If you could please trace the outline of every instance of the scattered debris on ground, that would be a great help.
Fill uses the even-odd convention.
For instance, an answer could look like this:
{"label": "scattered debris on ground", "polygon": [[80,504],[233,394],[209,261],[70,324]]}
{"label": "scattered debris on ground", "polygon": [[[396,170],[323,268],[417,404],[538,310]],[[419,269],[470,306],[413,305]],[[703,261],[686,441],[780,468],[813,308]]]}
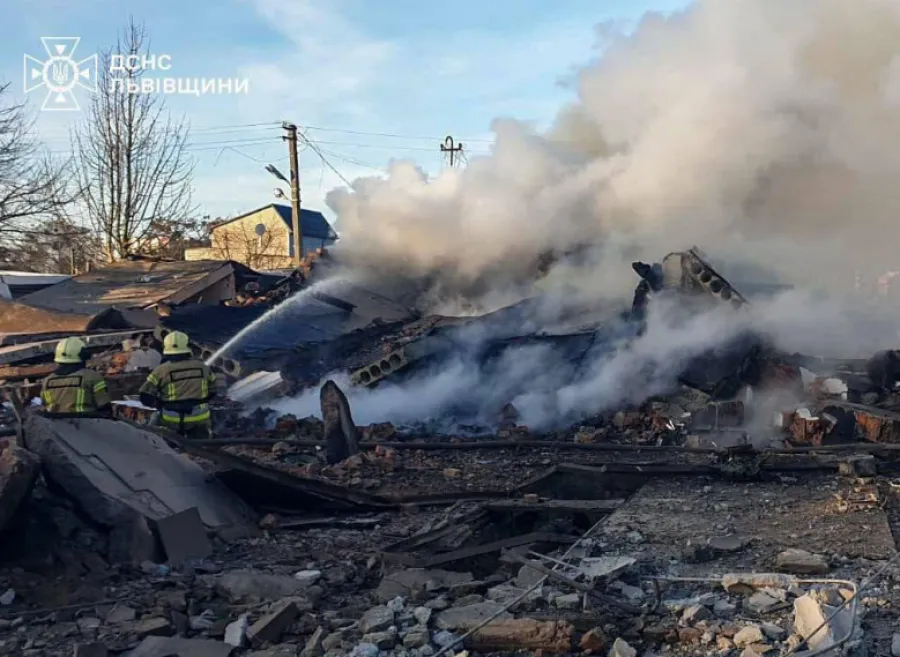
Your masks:
{"label": "scattered debris on ground", "polygon": [[[232,392],[215,403],[214,439],[190,442],[148,425],[150,411],[127,397],[158,358],[151,339],[96,345],[92,365],[118,382],[116,419],[47,419],[27,404],[46,369],[43,353],[0,364],[7,402],[0,413],[0,653],[31,657],[128,655],[132,657],[437,657],[441,655],[535,654],[761,656],[809,651],[900,655],[900,574],[894,537],[900,529],[900,486],[896,479],[900,422],[891,354],[858,361],[828,362],[775,351],[753,335],[740,339],[724,353],[705,354],[686,366],[673,389],[632,407],[602,409],[564,429],[540,432],[525,426],[511,401],[447,434],[428,425],[356,424],[347,392],[331,378],[318,390],[322,419],[274,414],[264,405],[317,384],[336,371],[364,389],[404,378],[421,366],[437,367],[458,348],[462,327],[505,319],[422,317],[393,305],[389,322],[370,315],[376,302],[364,295],[352,303],[333,296],[319,300],[361,323],[341,334],[269,360],[242,357],[220,373]],[[630,321],[639,322],[652,294],[672,293],[743,308],[749,303],[694,250],[668,255],[660,267],[635,263],[641,278]],[[498,329],[477,362],[488,364],[513,345],[536,344],[555,350],[576,369],[598,346],[598,330],[547,336]],[[229,314],[282,304],[327,261],[264,291],[252,286],[225,307]],[[790,390],[791,406],[760,408],[751,393]],[[177,307],[160,310],[171,327],[192,314]]]}

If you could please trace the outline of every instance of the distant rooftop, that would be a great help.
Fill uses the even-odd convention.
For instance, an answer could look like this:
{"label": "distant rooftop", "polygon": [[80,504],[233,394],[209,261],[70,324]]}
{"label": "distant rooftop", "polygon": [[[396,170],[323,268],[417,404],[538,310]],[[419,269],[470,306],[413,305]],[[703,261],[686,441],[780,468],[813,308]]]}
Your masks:
{"label": "distant rooftop", "polygon": [[[335,240],[338,236],[330,224],[321,212],[301,208],[300,213],[302,235],[305,237],[324,240]],[[290,206],[272,203],[244,213],[238,216],[215,224],[213,229],[229,224],[269,208],[274,208],[290,230],[292,226],[292,210]]]}
{"label": "distant rooftop", "polygon": [[77,276],[20,298],[21,303],[36,307],[68,313],[92,315],[111,307],[122,309],[145,308],[161,302],[178,303],[202,291],[203,287],[223,278],[234,271],[253,273],[250,269],[231,261],[167,261],[139,258],[116,262],[94,271]]}

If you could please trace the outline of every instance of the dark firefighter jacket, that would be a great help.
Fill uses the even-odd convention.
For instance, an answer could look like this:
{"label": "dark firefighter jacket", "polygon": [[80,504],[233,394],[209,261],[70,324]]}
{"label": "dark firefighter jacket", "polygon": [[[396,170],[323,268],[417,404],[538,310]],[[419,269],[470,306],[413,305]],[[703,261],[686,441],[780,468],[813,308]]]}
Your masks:
{"label": "dark firefighter jacket", "polygon": [[214,395],[216,379],[209,367],[201,361],[193,358],[181,359],[172,358],[155,368],[150,374],[140,390],[141,403],[161,410],[161,418],[164,423],[178,425],[183,421],[186,424],[195,424],[209,421],[210,415],[208,401]]}
{"label": "dark firefighter jacket", "polygon": [[81,365],[62,366],[44,380],[41,396],[42,401],[47,413],[53,415],[84,415],[107,411],[111,402],[105,380],[100,374]]}

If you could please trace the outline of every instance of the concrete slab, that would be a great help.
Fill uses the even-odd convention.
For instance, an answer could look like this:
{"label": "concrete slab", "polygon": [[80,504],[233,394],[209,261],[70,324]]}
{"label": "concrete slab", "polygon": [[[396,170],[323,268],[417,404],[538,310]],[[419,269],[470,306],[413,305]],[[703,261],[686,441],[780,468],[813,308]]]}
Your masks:
{"label": "concrete slab", "polygon": [[[698,477],[651,480],[606,520],[604,534],[624,554],[639,558],[644,555],[655,561],[680,560],[678,571],[684,575],[705,574],[710,570],[769,571],[774,569],[777,554],[789,548],[879,560],[889,558],[894,552],[894,543],[886,515],[880,507],[841,510],[834,496],[848,486],[835,476],[814,474],[768,481],[734,482]],[[705,545],[709,537],[731,532],[753,539],[752,547],[733,554],[716,554],[712,563],[688,564],[684,558],[687,545]]]}
{"label": "concrete slab", "polygon": [[51,419],[32,414],[25,422],[25,440],[27,447],[40,456],[46,478],[69,494],[93,520],[113,530],[115,547],[110,557],[116,561],[154,558],[146,553],[151,550],[158,557],[156,546],[151,549],[150,524],[195,507],[206,528],[227,537],[252,535],[256,531],[254,514],[243,502],[223,486],[208,478],[200,466],[172,449],[158,436],[123,422],[101,419]]}
{"label": "concrete slab", "polygon": [[177,566],[194,559],[204,559],[212,554],[212,546],[207,535],[206,530],[197,508],[194,507],[163,519],[156,522],[156,529],[169,564]]}
{"label": "concrete slab", "polygon": [[228,657],[234,651],[233,647],[220,641],[197,639],[176,638],[151,636],[146,638],[136,648],[126,653],[126,657]]}

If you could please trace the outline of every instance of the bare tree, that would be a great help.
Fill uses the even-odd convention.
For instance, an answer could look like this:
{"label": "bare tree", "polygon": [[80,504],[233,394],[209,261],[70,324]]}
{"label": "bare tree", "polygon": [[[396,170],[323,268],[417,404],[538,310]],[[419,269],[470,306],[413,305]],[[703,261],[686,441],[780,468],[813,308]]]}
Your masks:
{"label": "bare tree", "polygon": [[131,89],[139,89],[144,69],[111,70],[112,55],[122,55],[132,61],[150,53],[145,28],[131,21],[121,35],[115,48],[102,54],[99,69],[99,90],[93,99],[85,120],[76,130],[73,136],[76,165],[84,191],[82,197],[85,214],[104,242],[107,257],[112,261],[136,253],[145,252],[161,225],[177,226],[188,221],[192,213],[191,188],[193,164],[185,148],[189,130],[186,121],[173,119],[166,109],[163,97],[157,94],[133,93]]}
{"label": "bare tree", "polygon": [[83,273],[92,264],[103,261],[103,250],[92,230],[80,226],[63,217],[59,217],[37,221],[15,234],[7,234],[5,239],[0,242],[0,268],[6,267],[19,270],[49,273]]}
{"label": "bare tree", "polygon": [[48,154],[43,152],[40,144],[33,135],[33,121],[28,115],[25,106],[9,100],[9,84],[0,84],[0,243],[6,243],[33,229],[32,223],[36,220],[58,217],[77,194],[68,176],[70,172],[66,162],[54,163]]}

